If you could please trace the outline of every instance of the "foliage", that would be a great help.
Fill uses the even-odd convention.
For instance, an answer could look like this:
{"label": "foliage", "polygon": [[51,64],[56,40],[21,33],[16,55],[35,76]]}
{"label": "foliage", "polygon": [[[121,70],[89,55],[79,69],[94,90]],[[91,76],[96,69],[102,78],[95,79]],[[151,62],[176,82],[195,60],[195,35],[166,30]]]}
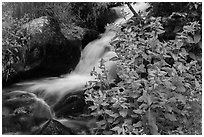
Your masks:
{"label": "foliage", "polygon": [[[97,30],[99,29],[97,26],[97,20],[102,16],[105,14],[110,14],[111,16],[110,10],[108,10],[108,8],[116,5],[120,5],[123,3],[115,2],[110,3],[108,2],[36,2],[18,2],[6,3],[6,1],[3,5],[3,11],[5,11],[9,9],[12,11],[11,15],[13,16],[12,17],[20,19],[20,18],[24,17],[25,14],[27,14],[30,20],[38,18],[42,16],[49,16],[53,17],[57,19],[61,25],[62,28],[67,27],[74,24],[83,28],[85,28]],[[103,20],[99,20],[102,21],[103,23]]]}
{"label": "foliage", "polygon": [[198,24],[202,24],[202,3],[196,2],[188,2],[190,3],[184,2],[180,3],[170,2],[172,3],[166,2],[160,2],[156,3],[150,3],[151,7],[152,6],[149,10],[150,10],[148,16],[161,17],[163,17],[162,18],[161,22],[166,32],[159,37],[166,40],[175,39],[176,33],[181,32],[183,27],[183,25],[187,24],[188,22],[192,22],[196,21],[200,23]]}
{"label": "foliage", "polygon": [[29,21],[43,16],[49,16],[53,17],[57,19],[63,28],[66,24],[71,24],[76,20],[74,16],[71,15],[71,5],[70,3],[54,2],[15,2],[12,3],[8,2],[9,3],[4,3],[3,7],[3,11],[7,11],[9,8],[11,11],[11,16],[14,18],[20,19],[27,15],[29,19]]}
{"label": "foliage", "polygon": [[[133,18],[119,30],[116,25],[117,37],[112,43],[118,56],[116,60],[118,63],[118,74],[121,80],[119,83],[111,84],[107,79],[107,72],[104,65],[104,61],[102,59],[100,68],[104,71],[102,75],[97,74],[94,70],[91,74],[97,76],[99,82],[91,82],[95,87],[86,91],[86,100],[90,104],[91,115],[97,118],[97,123],[98,127],[95,128],[95,134],[123,134],[127,135],[156,134],[201,134],[201,108],[202,101],[201,97],[202,91],[202,58],[201,60],[202,52],[202,34],[201,3],[153,3],[152,7],[143,19],[135,17]],[[21,70],[18,66],[25,61],[24,52],[27,50],[20,51],[21,47],[27,48],[23,41],[29,40],[29,36],[16,33],[20,26],[34,18],[46,15],[55,16],[62,26],[74,23],[80,26],[93,29],[97,29],[96,21],[99,16],[105,13],[106,9],[110,3],[14,3],[3,3],[2,30],[2,63],[3,78],[7,78]],[[17,43],[20,38],[22,43]],[[29,14],[24,16],[25,12]]]}
{"label": "foliage", "polygon": [[[78,3],[70,3],[71,5],[71,11],[73,16],[76,17],[75,23],[79,26],[83,27],[84,28],[93,29],[101,32],[101,29],[103,29],[106,24],[110,22],[113,22],[117,17],[114,11],[110,10],[109,8],[117,5],[121,5],[123,3],[117,2],[80,2]],[[99,28],[102,27],[104,27],[103,28]]]}
{"label": "foliage", "polygon": [[13,18],[11,14],[11,11],[7,11],[3,13],[2,20],[2,69],[3,79],[7,80],[8,79],[12,76],[19,71],[20,71],[24,68],[19,67],[23,65],[20,65],[25,62],[25,54],[26,50],[23,50],[27,48],[25,44],[27,40],[29,40],[30,37],[20,33],[17,31],[20,29],[21,25],[25,24],[29,19],[26,15],[22,18],[18,20],[18,19]]}
{"label": "foliage", "polygon": [[98,126],[95,130],[95,134],[123,134],[128,135],[132,134],[136,135],[145,134],[201,134],[201,111],[202,77],[201,56],[191,52],[190,47],[201,46],[201,24],[197,21],[192,21],[188,22],[188,17],[186,23],[182,25],[182,29],[177,33],[177,37],[173,40],[165,40],[158,38],[166,32],[162,25],[162,18],[160,17],[147,16],[147,20],[140,20],[133,18],[122,30],[118,32],[117,37],[112,43],[118,56],[118,75],[122,80],[113,87],[111,85],[106,79],[107,74],[103,62],[101,64],[104,75],[99,75],[95,73],[98,76],[99,82],[93,84],[99,88],[94,88],[88,91],[86,100],[91,103],[90,110],[92,111],[91,115],[98,118]]}

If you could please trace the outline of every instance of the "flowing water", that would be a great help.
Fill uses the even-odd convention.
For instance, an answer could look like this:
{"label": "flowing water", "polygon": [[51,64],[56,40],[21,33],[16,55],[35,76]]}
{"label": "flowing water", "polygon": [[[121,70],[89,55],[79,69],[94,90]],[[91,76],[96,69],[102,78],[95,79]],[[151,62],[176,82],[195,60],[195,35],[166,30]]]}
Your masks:
{"label": "flowing water", "polygon": [[[115,79],[117,74],[116,75],[117,62],[109,60],[113,57],[116,57],[116,54],[110,44],[111,40],[116,36],[116,31],[107,31],[97,39],[91,42],[86,46],[82,52],[80,60],[74,71],[61,77],[39,79],[39,80],[30,81],[18,83],[15,85],[21,87],[16,89],[25,90],[23,91],[15,91],[10,88],[10,93],[14,95],[14,96],[20,93],[26,94],[28,92],[36,99],[37,103],[35,107],[36,112],[35,112],[34,116],[40,118],[49,118],[47,119],[53,118],[53,114],[52,114],[50,106],[55,105],[59,101],[65,96],[70,93],[72,93],[83,90],[89,81],[96,81],[95,77],[90,75],[90,74],[95,66],[97,72],[101,74],[101,71],[98,66],[99,66],[99,62],[102,58],[106,61],[105,64],[106,67],[109,72],[109,79]],[[96,122],[89,121],[91,122],[86,122],[67,119],[57,120],[67,127],[77,129],[82,127],[78,125],[85,125],[91,127],[90,125]],[[126,19],[121,18],[114,22],[119,25],[125,23],[133,14],[126,15]],[[138,12],[138,9],[144,9],[145,5],[142,3],[134,7]],[[127,9],[129,8],[124,6],[122,7],[127,12],[132,13]],[[3,107],[4,110],[7,107]]]}
{"label": "flowing water", "polygon": [[[57,102],[64,96],[67,94],[75,92],[83,89],[89,80],[90,81],[95,81],[94,77],[90,76],[90,72],[92,71],[94,67],[98,68],[98,64],[100,59],[103,58],[107,58],[107,60],[114,56],[116,56],[112,50],[111,52],[111,47],[110,43],[113,38],[115,37],[116,33],[117,32],[111,31],[107,31],[103,34],[102,34],[100,38],[95,40],[91,42],[86,46],[82,52],[81,58],[78,64],[73,72],[64,76],[60,78],[44,79],[33,81],[31,81],[18,84],[21,85],[30,85],[26,89],[26,91],[32,92],[37,94],[40,98],[47,100],[51,99],[53,104]],[[125,19],[124,18],[120,18],[114,22],[119,25],[125,23],[129,18],[133,16],[128,7],[124,6],[120,8],[125,10],[125,11],[131,13],[127,15]],[[116,65],[113,61],[106,65],[110,68],[110,72],[116,69]],[[143,3],[135,6],[136,11],[141,10],[143,10],[146,5]],[[54,96],[54,101],[53,99]]]}

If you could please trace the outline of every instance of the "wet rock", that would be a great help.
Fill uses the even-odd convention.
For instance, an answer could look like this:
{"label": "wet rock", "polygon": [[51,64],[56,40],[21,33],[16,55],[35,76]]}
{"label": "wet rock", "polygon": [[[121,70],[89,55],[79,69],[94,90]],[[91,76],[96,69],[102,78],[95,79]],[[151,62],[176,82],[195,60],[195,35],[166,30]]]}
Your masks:
{"label": "wet rock", "polygon": [[26,79],[31,78],[35,78],[45,76],[58,76],[61,74],[69,72],[74,69],[79,61],[81,53],[81,41],[76,38],[66,38],[61,31],[58,21],[51,17],[45,16],[33,20],[23,25],[17,33],[19,37],[17,41],[21,46],[15,56],[19,58],[18,61],[14,61],[10,66],[12,68],[5,68],[9,69],[13,68],[16,74],[8,80],[6,78],[6,74],[3,78],[3,83],[8,82],[12,83],[17,81]]}
{"label": "wet rock", "polygon": [[82,47],[80,48],[84,49],[85,46],[90,42],[98,38],[100,34],[97,30],[84,28],[77,26],[71,25],[67,25],[67,26],[62,28],[62,32],[64,36],[68,39],[72,38],[73,39],[78,39],[81,41]]}
{"label": "wet rock", "polygon": [[49,120],[44,124],[33,132],[32,134],[37,135],[73,135],[77,133],[74,133],[71,129],[66,127],[59,122],[55,120],[51,119]]}
{"label": "wet rock", "polygon": [[76,116],[82,114],[86,106],[84,95],[82,90],[80,93],[79,91],[77,95],[77,93],[72,95],[67,95],[63,98],[56,104],[53,107],[54,113],[55,111],[55,116],[58,117],[63,117],[65,118],[71,116]]}
{"label": "wet rock", "polygon": [[[86,118],[78,118],[82,113],[82,109],[83,111],[85,103],[84,101],[83,92],[78,92],[78,94],[71,95],[67,95],[55,108],[56,112],[56,116],[54,119],[52,111],[45,101],[39,98],[35,94],[24,91],[11,91],[3,94],[3,101],[2,118],[3,134],[17,134],[21,135],[25,134],[50,135],[64,135],[87,134],[91,134],[91,130],[96,124],[95,120],[91,120]],[[76,117],[73,119],[65,119],[65,117],[74,116],[74,112]]]}
{"label": "wet rock", "polygon": [[108,24],[114,23],[114,21],[115,21],[122,16],[120,12],[120,11],[117,10],[117,8],[109,8],[111,9],[107,9],[102,13],[101,13],[97,19],[96,24],[98,28],[98,30],[100,33],[104,33],[105,31],[105,26]]}
{"label": "wet rock", "polygon": [[97,31],[89,29],[84,29],[84,33],[82,37],[82,49],[84,49],[88,43],[89,43],[94,40],[98,38],[100,33]]}
{"label": "wet rock", "polygon": [[52,118],[52,113],[49,106],[42,100],[36,97],[36,95],[32,93],[29,93],[25,91],[14,91],[7,93],[3,94],[2,103],[2,114],[3,132],[4,134],[11,133],[15,133],[19,132],[22,134],[28,134],[31,132],[32,128],[39,125],[47,120]]}
{"label": "wet rock", "polygon": [[16,119],[7,116],[7,117],[2,116],[2,134],[14,134],[20,131],[21,129],[20,123],[19,125],[17,121],[14,120]]}

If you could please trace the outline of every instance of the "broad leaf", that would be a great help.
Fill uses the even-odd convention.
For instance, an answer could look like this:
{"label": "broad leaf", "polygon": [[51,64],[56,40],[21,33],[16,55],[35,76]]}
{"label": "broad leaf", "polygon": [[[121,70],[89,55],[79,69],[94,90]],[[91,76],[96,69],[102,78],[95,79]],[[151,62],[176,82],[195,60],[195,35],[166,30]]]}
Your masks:
{"label": "broad leaf", "polygon": [[174,114],[167,113],[166,115],[165,113],[165,118],[169,119],[171,121],[177,121],[177,120]]}
{"label": "broad leaf", "polygon": [[142,122],[140,121],[135,124],[132,125],[135,127],[142,127]]}

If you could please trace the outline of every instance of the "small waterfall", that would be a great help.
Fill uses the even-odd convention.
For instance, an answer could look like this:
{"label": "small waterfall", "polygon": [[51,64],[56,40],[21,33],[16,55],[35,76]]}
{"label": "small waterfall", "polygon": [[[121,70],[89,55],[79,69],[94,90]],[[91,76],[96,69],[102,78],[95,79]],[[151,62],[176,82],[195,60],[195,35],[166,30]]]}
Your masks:
{"label": "small waterfall", "polygon": [[70,74],[65,75],[63,78],[58,78],[50,80],[45,80],[37,81],[34,83],[31,82],[30,84],[34,84],[34,85],[28,88],[28,91],[34,92],[38,94],[38,96],[45,99],[50,104],[52,104],[58,102],[61,98],[70,93],[72,93],[78,91],[83,90],[88,81],[96,81],[94,76],[89,75],[93,69],[94,66],[98,67],[98,63],[100,59],[104,57],[104,55],[110,51],[111,49],[110,43],[112,38],[115,36],[115,32],[110,31],[105,33],[100,38],[89,43],[84,49],[80,60],[74,71]]}
{"label": "small waterfall", "polygon": [[[95,66],[97,68],[99,60],[102,58],[112,56],[115,54],[111,51],[111,46],[110,44],[111,40],[115,37],[116,33],[116,32],[110,30],[101,35],[100,38],[95,40],[91,42],[86,46],[82,52],[82,55],[80,60],[74,71],[70,74],[68,74],[61,78],[47,79],[39,80],[32,82],[27,82],[28,85],[33,85],[26,89],[30,92],[34,92],[40,97],[51,102],[50,104],[54,104],[59,101],[62,97],[70,93],[77,92],[75,91],[83,90],[88,81],[95,81],[95,78],[89,74]],[[129,14],[128,14],[126,18],[120,18],[114,22],[119,25],[125,23],[129,18],[133,16],[131,12],[127,6],[123,6],[119,8],[126,10],[125,11],[131,13]],[[145,7],[143,3],[142,4],[138,3],[140,4],[133,5],[133,6],[136,10],[137,11],[141,9],[144,10],[144,6]],[[113,67],[116,66],[114,63],[110,62],[109,66],[113,68],[110,71],[117,68]],[[27,83],[23,83],[21,84],[25,84]]]}
{"label": "small waterfall", "polygon": [[108,32],[107,32],[102,35],[101,34],[101,38],[93,41],[88,44],[84,49],[82,53],[81,59],[77,66],[76,67],[74,71],[74,73],[79,74],[90,74],[91,71],[98,61],[103,57],[104,57],[105,53],[111,51],[111,47],[110,43],[112,38],[115,36],[115,32],[110,31]]}
{"label": "small waterfall", "polygon": [[[31,106],[30,110],[34,110],[34,112],[31,112],[32,115],[25,114],[22,118],[29,116],[31,118],[31,122],[33,122],[32,119],[46,119],[51,119],[59,122],[66,127],[73,129],[81,130],[82,129],[93,128],[97,127],[95,119],[91,120],[87,119],[87,121],[83,121],[74,119],[70,119],[66,118],[60,119],[54,114],[57,112],[53,112],[52,107],[59,103],[61,108],[61,104],[59,102],[62,98],[70,93],[75,93],[75,92],[84,90],[84,89],[89,81],[96,81],[95,77],[90,75],[90,74],[94,67],[98,73],[102,73],[99,67],[101,58],[102,58],[106,61],[105,64],[109,71],[108,76],[109,74],[109,80],[116,78],[117,75],[115,70],[117,69],[117,62],[109,60],[112,58],[117,56],[113,50],[110,44],[111,40],[116,37],[116,31],[108,30],[103,34],[99,38],[91,42],[86,46],[82,52],[81,58],[79,62],[74,71],[69,74],[64,75],[60,77],[39,79],[37,80],[18,83],[12,88],[8,89],[5,89],[5,92],[3,96],[3,101],[2,103],[7,102],[5,100],[13,101],[12,106],[17,101],[23,99],[24,102],[21,104],[23,105],[27,98],[35,102],[31,102]],[[133,14],[129,14],[126,18],[127,19],[121,18],[114,22],[119,25],[125,23]],[[6,117],[10,110],[7,106],[3,104],[2,111]],[[126,10],[129,8],[124,6],[120,8],[124,8]],[[139,4],[134,8],[138,9]],[[25,103],[30,103],[29,101]],[[23,120],[23,125],[25,122]],[[28,119],[21,119],[26,120]],[[42,124],[48,124],[47,123]]]}

